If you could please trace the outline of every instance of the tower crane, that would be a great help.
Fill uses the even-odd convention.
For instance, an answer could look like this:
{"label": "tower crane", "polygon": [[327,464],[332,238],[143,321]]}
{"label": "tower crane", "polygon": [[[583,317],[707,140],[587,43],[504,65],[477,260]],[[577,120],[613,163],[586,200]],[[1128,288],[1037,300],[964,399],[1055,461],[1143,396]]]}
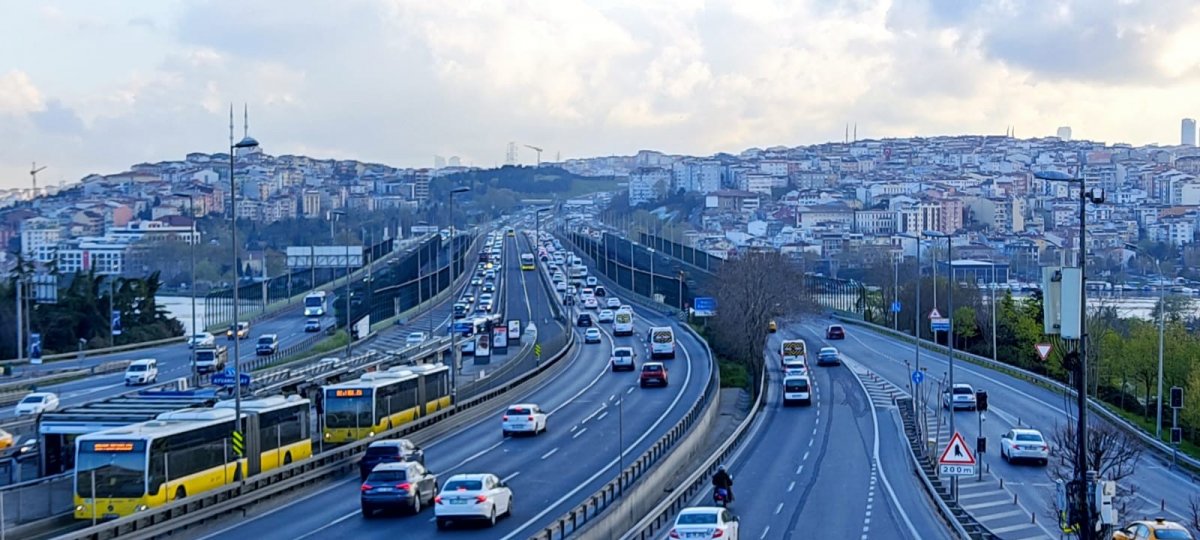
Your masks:
{"label": "tower crane", "polygon": [[36,162],[33,162],[31,168],[30,172],[32,180],[33,192],[35,196],[37,192],[37,173],[47,168],[47,166],[37,167]]}
{"label": "tower crane", "polygon": [[524,146],[535,151],[537,155],[536,160],[537,166],[540,167],[540,157],[543,150],[542,148],[526,144]]}

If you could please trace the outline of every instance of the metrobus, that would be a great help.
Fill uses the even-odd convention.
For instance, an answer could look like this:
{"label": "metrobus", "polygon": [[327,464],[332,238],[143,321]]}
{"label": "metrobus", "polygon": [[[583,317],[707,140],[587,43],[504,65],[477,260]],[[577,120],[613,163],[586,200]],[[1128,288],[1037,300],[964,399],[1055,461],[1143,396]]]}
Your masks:
{"label": "metrobus", "polygon": [[533,255],[528,253],[520,254],[520,264],[521,270],[526,271],[535,270],[535,259]]}
{"label": "metrobus", "polygon": [[394,366],[386,371],[369,372],[357,380],[324,386],[323,432],[324,440],[329,443],[345,443],[369,438],[416,419],[450,406],[449,367],[441,365]]}
{"label": "metrobus", "polygon": [[327,293],[324,291],[316,291],[305,296],[304,301],[304,316],[309,317],[322,317],[326,314],[327,308]]}
{"label": "metrobus", "polygon": [[649,331],[649,342],[651,359],[670,358],[675,358],[675,337],[672,327],[667,326],[663,327],[652,327]]}
{"label": "metrobus", "polygon": [[210,409],[187,409],[163,413],[153,420],[83,435],[77,439],[74,479],[75,518],[85,520],[118,518],[216,488],[238,480],[246,473],[253,474],[311,456],[311,441],[308,431],[309,401],[295,396],[243,401],[246,432],[245,446],[247,457],[238,459],[230,437],[236,427],[234,405],[222,402]]}

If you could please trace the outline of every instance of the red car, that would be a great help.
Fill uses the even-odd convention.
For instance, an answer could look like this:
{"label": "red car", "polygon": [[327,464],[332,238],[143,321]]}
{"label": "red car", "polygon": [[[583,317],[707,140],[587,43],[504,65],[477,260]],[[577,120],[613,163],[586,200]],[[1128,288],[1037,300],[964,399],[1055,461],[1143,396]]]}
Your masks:
{"label": "red car", "polygon": [[668,386],[668,375],[667,370],[664,364],[660,362],[648,362],[642,365],[639,381],[640,386],[644,388],[652,384],[655,385]]}
{"label": "red car", "polygon": [[826,339],[833,340],[841,340],[845,339],[845,333],[844,328],[840,325],[831,325],[827,327],[826,334]]}

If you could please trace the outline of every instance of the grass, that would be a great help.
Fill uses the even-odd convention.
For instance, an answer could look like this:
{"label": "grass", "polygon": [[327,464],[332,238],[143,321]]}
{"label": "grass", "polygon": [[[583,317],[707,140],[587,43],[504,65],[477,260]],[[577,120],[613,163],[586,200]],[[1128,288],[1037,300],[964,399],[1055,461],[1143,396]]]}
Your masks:
{"label": "grass", "polygon": [[[1148,434],[1153,434],[1155,427],[1155,422],[1153,419],[1147,420],[1140,414],[1122,410],[1108,404],[1104,403],[1105,408],[1135,425],[1139,427]],[[1200,459],[1200,447],[1185,438],[1179,447],[1179,451],[1194,458]],[[1162,442],[1169,444],[1170,429],[1169,424],[1169,416],[1164,416],[1163,437]]]}
{"label": "grass", "polygon": [[750,390],[750,379],[748,370],[742,363],[724,358],[718,357],[717,361],[720,375],[721,388],[738,388]]}

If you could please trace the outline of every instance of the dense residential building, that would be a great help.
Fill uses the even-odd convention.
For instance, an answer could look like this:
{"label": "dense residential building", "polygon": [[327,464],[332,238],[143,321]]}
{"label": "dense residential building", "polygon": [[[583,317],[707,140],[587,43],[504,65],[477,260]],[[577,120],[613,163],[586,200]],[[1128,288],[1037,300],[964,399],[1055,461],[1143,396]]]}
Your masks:
{"label": "dense residential building", "polygon": [[638,205],[657,201],[666,196],[672,184],[672,176],[669,170],[656,167],[644,167],[638,169],[629,175],[629,201],[631,205]]}

